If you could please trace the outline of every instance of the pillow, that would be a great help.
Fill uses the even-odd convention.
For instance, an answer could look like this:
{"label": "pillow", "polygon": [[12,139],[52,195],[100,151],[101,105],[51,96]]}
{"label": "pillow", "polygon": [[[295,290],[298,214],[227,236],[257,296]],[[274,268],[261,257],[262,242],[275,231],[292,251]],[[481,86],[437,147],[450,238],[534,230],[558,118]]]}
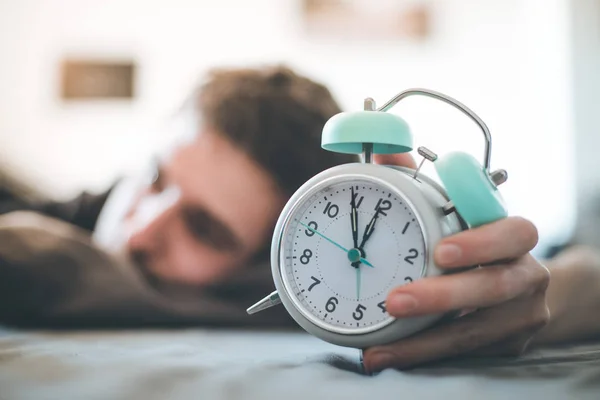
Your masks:
{"label": "pillow", "polygon": [[95,245],[89,233],[67,223],[32,212],[13,212],[0,217],[0,324],[28,327],[62,328],[172,326],[186,325],[289,328],[296,325],[281,306],[250,317],[245,311],[247,307],[273,289],[268,265],[247,265],[226,283],[209,287],[180,287],[167,294],[150,285],[132,263]]}

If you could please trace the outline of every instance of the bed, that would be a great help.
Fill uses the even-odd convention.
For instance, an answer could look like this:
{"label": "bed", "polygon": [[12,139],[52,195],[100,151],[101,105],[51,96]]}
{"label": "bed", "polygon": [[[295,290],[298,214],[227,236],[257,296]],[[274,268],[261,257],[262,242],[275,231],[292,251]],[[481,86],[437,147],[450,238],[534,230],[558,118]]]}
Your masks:
{"label": "bed", "polygon": [[276,399],[295,400],[381,398],[450,399],[600,399],[600,343],[588,343],[533,352],[524,357],[507,359],[464,359],[459,362],[447,362],[404,372],[389,370],[370,376],[362,373],[359,351],[333,346],[303,333],[192,329],[187,330],[103,331],[71,332],[38,332],[0,331],[0,400],[33,399],[125,399],[129,400],[154,399],[184,400],[195,399]]}
{"label": "bed", "polygon": [[[90,242],[88,237],[64,223],[28,213],[2,217],[0,229],[0,294],[5,295],[0,307],[5,319],[37,317],[38,322],[77,321],[80,330],[0,329],[0,400],[145,399],[192,400],[233,399],[288,400],[408,398],[413,399],[544,399],[600,399],[600,342],[533,351],[523,357],[499,359],[464,359],[436,364],[404,372],[390,370],[371,376],[363,373],[358,350],[333,346],[300,331],[221,329],[142,329],[137,322],[176,317],[214,323],[214,314],[250,324],[259,317],[248,316],[244,309],[268,290],[243,277],[246,286],[235,288],[241,297],[237,306],[227,307],[209,297],[181,303],[166,300],[143,285],[140,278]],[[115,320],[118,311],[120,321],[137,325],[137,329],[106,329],[104,322]],[[102,326],[104,330],[80,329],[87,321]],[[192,326],[216,326],[197,323]],[[278,310],[286,318],[283,308]]]}

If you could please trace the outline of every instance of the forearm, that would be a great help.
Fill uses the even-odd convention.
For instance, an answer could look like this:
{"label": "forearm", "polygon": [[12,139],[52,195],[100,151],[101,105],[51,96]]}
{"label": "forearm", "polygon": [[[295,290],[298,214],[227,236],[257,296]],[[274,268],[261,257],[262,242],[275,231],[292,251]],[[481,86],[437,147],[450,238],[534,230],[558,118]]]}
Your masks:
{"label": "forearm", "polygon": [[35,201],[22,198],[12,193],[5,189],[0,188],[0,215],[16,211],[32,211],[70,223],[86,230],[93,230],[100,212],[112,188],[100,194],[92,194],[84,192],[71,200],[62,202],[58,201]]}
{"label": "forearm", "polygon": [[539,344],[557,343],[571,341],[600,338],[600,252],[588,247],[575,247],[567,250],[545,263],[551,274],[550,284],[547,291],[547,302],[550,312],[550,323],[534,338],[534,343]]}

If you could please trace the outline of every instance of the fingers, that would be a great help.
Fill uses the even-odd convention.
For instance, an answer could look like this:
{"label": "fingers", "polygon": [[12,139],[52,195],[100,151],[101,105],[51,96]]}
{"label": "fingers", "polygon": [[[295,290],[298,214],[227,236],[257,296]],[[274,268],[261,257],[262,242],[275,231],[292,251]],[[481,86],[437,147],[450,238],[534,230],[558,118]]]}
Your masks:
{"label": "fingers", "polygon": [[538,242],[538,233],[534,224],[527,220],[519,217],[509,217],[492,223],[464,231],[445,238],[438,243],[434,252],[435,262],[441,267],[446,268],[461,267],[491,263],[496,261],[517,258],[533,249]]}
{"label": "fingers", "polygon": [[386,301],[387,312],[396,317],[411,317],[429,314],[443,314],[454,310],[475,309],[479,310],[390,345],[371,348],[364,352],[365,367],[372,372],[388,367],[404,368],[485,348],[503,349],[510,354],[520,351],[526,347],[535,333],[549,321],[549,313],[545,298],[545,292],[550,280],[549,271],[528,253],[537,243],[538,237],[537,230],[532,223],[522,218],[510,217],[490,224],[462,232],[443,239],[436,247],[434,256],[436,264],[443,268],[452,268],[496,263],[496,265],[455,274],[422,279],[392,290]]}
{"label": "fingers", "polygon": [[539,292],[544,292],[548,285],[550,277],[548,270],[528,254],[520,258],[514,263],[483,268],[474,269],[461,273],[421,279],[391,290],[386,300],[386,308],[389,314],[395,317],[411,317],[429,314],[445,313],[454,310],[489,307],[524,296]]}
{"label": "fingers", "polygon": [[378,371],[390,367],[405,369],[419,364],[472,352],[477,349],[504,341],[508,337],[513,337],[519,334],[537,331],[548,322],[549,315],[543,296],[534,296],[505,303],[500,306],[479,311],[392,344],[370,348],[363,352],[363,361],[366,369],[370,372]]}
{"label": "fingers", "polygon": [[417,167],[414,158],[408,153],[402,153],[400,154],[375,154],[373,158],[375,163],[379,164],[400,166],[407,167],[415,169]]}

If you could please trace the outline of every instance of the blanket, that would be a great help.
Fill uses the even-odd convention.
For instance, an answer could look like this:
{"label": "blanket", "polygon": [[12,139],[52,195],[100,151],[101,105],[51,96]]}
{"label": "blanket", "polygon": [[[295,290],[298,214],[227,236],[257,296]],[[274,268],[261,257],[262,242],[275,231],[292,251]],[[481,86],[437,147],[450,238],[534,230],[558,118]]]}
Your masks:
{"label": "blanket", "polygon": [[121,399],[125,400],[254,399],[300,400],[333,399],[378,399],[395,398],[460,400],[481,399],[529,399],[558,400],[569,399],[600,400],[600,342],[537,350],[516,358],[482,358],[438,363],[408,371],[387,370],[372,376],[363,373],[358,350],[330,345],[304,333],[260,331],[216,330],[195,330],[51,332],[0,332],[0,400],[14,400]]}

